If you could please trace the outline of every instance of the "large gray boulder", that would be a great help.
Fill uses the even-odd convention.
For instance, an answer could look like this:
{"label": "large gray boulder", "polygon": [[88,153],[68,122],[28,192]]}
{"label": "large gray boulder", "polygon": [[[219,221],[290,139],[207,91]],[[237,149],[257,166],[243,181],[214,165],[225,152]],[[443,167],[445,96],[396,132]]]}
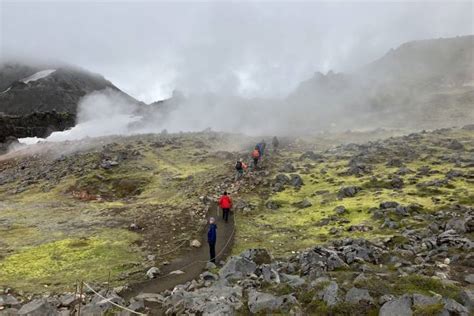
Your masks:
{"label": "large gray boulder", "polygon": [[167,315],[197,314],[206,315],[232,315],[243,306],[242,299],[242,288],[238,286],[231,287],[217,284],[210,287],[204,287],[192,292],[185,291],[183,287],[176,287],[173,291],[171,295],[167,297],[163,303]]}
{"label": "large gray boulder", "polygon": [[461,292],[460,299],[461,297],[462,302],[468,309],[473,310],[474,310],[474,289],[463,289]]}
{"label": "large gray boulder", "polygon": [[227,262],[221,269],[219,273],[220,278],[232,280],[241,279],[248,275],[253,273],[256,271],[257,265],[256,263],[252,261],[247,258],[240,256],[235,256],[230,258]]}
{"label": "large gray boulder", "polygon": [[35,316],[47,316],[58,315],[58,313],[56,309],[45,299],[36,299],[22,306],[20,310],[18,311],[18,315]]}
{"label": "large gray boulder", "polygon": [[411,309],[412,305],[411,297],[407,296],[403,296],[403,297],[397,299],[391,300],[387,302],[380,308],[379,312],[379,316],[409,316],[413,315],[413,313]]}
{"label": "large gray boulder", "polygon": [[469,314],[469,310],[464,306],[452,299],[446,298],[444,299],[443,300],[444,304],[444,308],[442,312],[441,311],[441,316],[449,316],[453,315],[464,316],[468,316]]}
{"label": "large gray boulder", "polygon": [[325,302],[327,306],[332,306],[336,305],[339,301],[338,292],[338,285],[336,282],[332,281],[326,286],[325,286],[323,290],[322,290],[317,293],[317,297]]}
{"label": "large gray boulder", "polygon": [[268,313],[273,312],[287,312],[292,307],[297,304],[296,298],[290,295],[286,295],[278,297],[271,294],[260,292],[253,289],[249,291],[248,298],[248,307],[251,313],[255,313],[264,312]]}

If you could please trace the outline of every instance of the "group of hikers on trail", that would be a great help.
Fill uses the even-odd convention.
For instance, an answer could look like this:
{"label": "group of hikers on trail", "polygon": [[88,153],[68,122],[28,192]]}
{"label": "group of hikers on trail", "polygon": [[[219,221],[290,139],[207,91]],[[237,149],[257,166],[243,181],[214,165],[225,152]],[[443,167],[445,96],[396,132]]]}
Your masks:
{"label": "group of hikers on trail", "polygon": [[[267,144],[266,144],[265,140],[260,141],[262,142],[257,143],[252,152],[251,151],[251,156],[253,163],[252,169],[255,170],[257,169],[259,161],[263,160],[263,158]],[[236,173],[236,180],[242,179],[244,172],[248,170],[249,166],[246,164],[241,157],[236,163],[235,167]],[[279,139],[275,136],[272,141],[273,150],[276,152],[279,146]]]}
{"label": "group of hikers on trail", "polygon": [[[207,236],[210,250],[210,262],[216,263],[216,253],[217,229],[216,220],[214,217],[210,217],[209,222],[209,227]],[[222,217],[226,224],[228,222],[230,213],[233,203],[231,197],[226,190],[219,199],[218,204],[222,211]],[[251,154],[253,161],[253,169],[256,169],[259,161],[263,159],[263,157],[266,148],[266,144],[265,140],[263,140],[257,144]],[[236,181],[242,178],[246,170],[248,170],[248,166],[242,158],[237,161],[235,166],[236,174]],[[273,150],[276,152],[279,146],[279,139],[275,136],[272,141]]]}

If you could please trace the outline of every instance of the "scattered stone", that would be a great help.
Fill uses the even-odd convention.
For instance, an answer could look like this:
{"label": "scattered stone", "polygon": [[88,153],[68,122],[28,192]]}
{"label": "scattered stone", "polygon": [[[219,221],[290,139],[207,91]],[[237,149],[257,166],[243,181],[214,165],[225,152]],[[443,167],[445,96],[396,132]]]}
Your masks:
{"label": "scattered stone", "polygon": [[18,315],[37,316],[43,316],[58,315],[58,313],[54,307],[45,299],[36,299],[22,306],[18,312]]}
{"label": "scattered stone", "polygon": [[266,249],[260,248],[251,248],[253,249],[248,249],[242,252],[239,256],[249,260],[257,264],[258,265],[266,264],[270,264],[272,262],[272,258],[270,254]]}
{"label": "scattered stone", "polygon": [[315,161],[323,160],[323,156],[319,154],[317,154],[312,151],[307,151],[301,155],[299,159],[302,160],[307,159]]}
{"label": "scattered stone", "polygon": [[283,165],[283,167],[278,171],[286,173],[291,173],[296,171],[296,168],[290,163],[288,162]]}
{"label": "scattered stone", "polygon": [[468,289],[464,288],[466,289],[462,289],[460,297],[463,304],[469,309],[473,310],[474,308],[474,289]]}
{"label": "scattered stone", "polygon": [[195,239],[190,242],[190,246],[196,248],[200,248],[201,246],[201,242],[199,240]]}
{"label": "scattered stone", "polygon": [[387,302],[381,307],[379,312],[379,316],[409,316],[413,315],[413,313],[411,309],[412,304],[411,300],[409,296],[404,296],[402,297],[397,299],[391,300]]}
{"label": "scattered stone", "polygon": [[464,149],[464,145],[457,140],[453,139],[455,140],[451,140],[447,145],[447,148],[453,150],[462,150]]}
{"label": "scattered stone", "polygon": [[338,194],[338,198],[343,199],[341,198],[353,197],[359,192],[363,189],[357,186],[349,186],[347,187],[343,187],[339,190]]}
{"label": "scattered stone", "polygon": [[239,279],[243,278],[247,275],[255,272],[256,268],[257,268],[257,264],[249,259],[238,256],[232,256],[227,262],[221,269],[219,272],[219,276],[224,279]]}
{"label": "scattered stone", "polygon": [[399,203],[392,201],[387,201],[389,202],[384,202],[380,203],[380,208],[382,209],[386,209],[397,208],[399,205]]}
{"label": "scattered stone", "polygon": [[312,206],[312,203],[306,199],[303,200],[295,203],[293,205],[300,209],[307,208]]}
{"label": "scattered stone", "polygon": [[372,304],[373,303],[373,299],[370,295],[367,289],[361,289],[354,287],[353,287],[346,293],[345,300],[346,302],[354,304],[358,304],[363,302]]}
{"label": "scattered stone", "polygon": [[297,174],[291,174],[290,177],[290,183],[293,187],[298,188],[302,186],[304,184],[302,178]]}
{"label": "scattered stone", "polygon": [[474,284],[474,274],[470,274],[466,276],[465,276],[464,280],[469,283],[472,284]]}
{"label": "scattered stone", "polygon": [[184,271],[180,270],[175,270],[169,273],[171,275],[181,275],[185,273]]}
{"label": "scattered stone", "polygon": [[297,288],[303,286],[306,282],[303,278],[299,277],[300,276],[286,274],[282,273],[281,275],[280,273],[281,281],[282,282],[286,283],[289,285],[293,288]]}
{"label": "scattered stone", "polygon": [[69,293],[67,293],[59,297],[60,305],[66,307],[70,307],[75,305],[80,302],[81,297],[80,296],[79,294]]}
{"label": "scattered stone", "polygon": [[7,295],[0,295],[0,306],[3,306],[16,307],[20,305],[20,301],[10,294],[5,294]]}
{"label": "scattered stone", "polygon": [[280,208],[281,206],[282,205],[278,202],[273,200],[268,200],[265,204],[266,208],[268,209],[275,210]]}
{"label": "scattered stone", "polygon": [[334,210],[334,211],[336,214],[337,215],[343,215],[348,213],[347,209],[343,206],[337,206]]}
{"label": "scattered stone", "polygon": [[155,278],[161,273],[159,268],[155,267],[151,267],[146,273],[146,275],[149,279],[153,279]]}
{"label": "scattered stone", "polygon": [[324,289],[317,293],[317,297],[322,300],[329,306],[333,306],[337,304],[339,302],[338,293],[339,288],[337,283],[333,281],[331,281]]}
{"label": "scattered stone", "polygon": [[257,313],[262,311],[269,312],[281,311],[285,305],[289,307],[297,303],[295,298],[289,295],[280,297],[277,297],[271,294],[255,291],[257,290],[252,289],[249,293],[248,297],[248,306],[251,313]]}
{"label": "scattered stone", "polygon": [[217,268],[217,266],[212,262],[207,262],[206,265],[206,270],[212,270]]}

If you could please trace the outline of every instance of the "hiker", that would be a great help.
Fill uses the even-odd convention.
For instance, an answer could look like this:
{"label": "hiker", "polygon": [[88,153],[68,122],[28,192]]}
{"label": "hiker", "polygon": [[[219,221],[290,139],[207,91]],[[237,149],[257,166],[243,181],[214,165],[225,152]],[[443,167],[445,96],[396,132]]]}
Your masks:
{"label": "hiker", "polygon": [[217,237],[217,226],[215,223],[215,219],[216,218],[212,217],[209,220],[208,241],[208,242],[210,250],[210,262],[215,263],[216,263],[216,256],[215,249]]}
{"label": "hiker", "polygon": [[261,157],[262,159],[266,148],[266,143],[264,139],[262,139],[261,144],[261,150],[260,155],[261,153]]}
{"label": "hiker", "polygon": [[219,200],[219,205],[222,210],[223,214],[223,219],[226,223],[228,222],[229,214],[230,210],[232,206],[232,200],[226,191],[225,191]]}
{"label": "hiker", "polygon": [[244,166],[243,159],[239,159],[236,163],[235,167],[236,171],[236,181],[243,177],[244,171]]}
{"label": "hiker", "polygon": [[279,144],[279,140],[278,140],[277,136],[274,136],[272,142],[273,150],[276,152],[278,148]]}
{"label": "hiker", "polygon": [[260,152],[258,148],[258,146],[256,146],[254,150],[252,152],[253,164],[255,170],[257,167],[260,156]]}
{"label": "hiker", "polygon": [[261,140],[263,141],[256,144],[256,148],[259,152],[259,158],[262,158],[264,153],[264,140]]}

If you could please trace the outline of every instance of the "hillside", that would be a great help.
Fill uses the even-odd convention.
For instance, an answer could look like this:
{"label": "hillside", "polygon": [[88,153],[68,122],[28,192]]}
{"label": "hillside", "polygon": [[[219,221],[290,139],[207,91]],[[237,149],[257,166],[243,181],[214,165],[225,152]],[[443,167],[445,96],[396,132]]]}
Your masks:
{"label": "hillside", "polygon": [[[9,288],[9,296],[0,294],[0,306],[28,309],[39,307],[66,312],[77,308],[79,301],[74,293],[78,277],[114,301],[139,311],[155,314],[211,313],[226,314],[290,313],[328,315],[393,315],[386,311],[403,309],[405,315],[467,315],[472,307],[472,287],[474,271],[472,266],[474,174],[474,126],[458,129],[445,129],[399,136],[385,131],[358,133],[329,134],[315,138],[282,138],[278,152],[269,148],[259,170],[250,170],[241,181],[234,181],[233,164],[241,156],[246,160],[256,140],[240,135],[213,133],[156,134],[127,137],[112,137],[60,143],[39,144],[0,159],[0,231],[4,237],[0,243],[0,287]],[[220,245],[233,242],[233,258],[221,253],[219,266],[207,265],[207,271],[199,275],[205,264],[194,257],[197,248],[207,253],[204,234],[205,218],[216,215],[215,202],[224,189],[230,192],[234,200],[235,238],[227,240],[220,234]],[[112,313],[118,311],[87,291],[82,312]],[[219,222],[219,232],[223,233],[225,223]],[[144,290],[161,289],[150,293],[139,293]],[[132,298],[128,306],[123,297]],[[191,247],[195,239],[202,243]]]}
{"label": "hillside", "polygon": [[9,138],[38,137],[46,137],[54,131],[67,129],[74,126],[78,103],[81,98],[89,93],[107,88],[118,92],[132,104],[142,104],[123,92],[102,76],[70,65],[33,65],[22,63],[5,63],[0,66],[0,144],[4,142]]}
{"label": "hillside", "polygon": [[324,125],[333,122],[339,125],[358,127],[366,125],[374,127],[421,127],[430,128],[466,124],[474,121],[474,36],[464,36],[453,38],[426,40],[409,42],[389,51],[386,55],[352,73],[347,74],[330,72],[325,75],[318,72],[311,78],[303,82],[288,98],[287,102],[297,107],[317,109],[318,120]]}
{"label": "hillside", "polygon": [[[16,64],[7,63],[0,66],[0,113],[11,115],[24,115],[36,112],[65,112],[75,114],[77,109],[77,104],[80,98],[90,92],[107,88],[113,89],[119,91],[118,88],[101,76],[76,67],[62,65],[58,66],[53,65],[43,66],[35,65],[31,66],[15,63]],[[129,97],[131,101],[137,102],[133,98]]]}

